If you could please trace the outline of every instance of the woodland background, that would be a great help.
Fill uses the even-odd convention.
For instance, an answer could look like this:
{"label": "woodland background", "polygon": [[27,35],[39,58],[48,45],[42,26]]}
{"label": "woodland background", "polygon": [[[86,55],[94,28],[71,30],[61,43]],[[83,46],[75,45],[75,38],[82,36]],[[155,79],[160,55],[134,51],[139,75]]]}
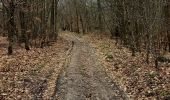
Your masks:
{"label": "woodland background", "polygon": [[147,52],[147,63],[150,54],[155,56],[155,58],[159,58],[165,51],[170,51],[170,37],[169,32],[170,22],[170,7],[169,0],[155,0],[157,1],[150,0],[146,0],[142,1],[138,0],[120,0],[122,1],[116,0],[61,0],[40,0],[1,0],[1,11],[0,9],[1,17],[1,24],[0,28],[2,36],[8,36],[9,44],[8,50],[8,54],[12,54],[12,49],[15,42],[21,43],[25,43],[25,49],[29,51],[29,46],[35,45],[41,47],[46,46],[49,42],[57,40],[58,31],[61,29],[84,34],[90,32],[98,30],[102,33],[103,32],[108,32],[112,34],[112,37],[116,37],[120,42],[126,46],[131,49],[133,57],[136,52],[144,50]]}
{"label": "woodland background", "polygon": [[[158,99],[167,99],[170,94],[170,87],[169,85],[170,73],[169,67],[170,59],[170,0],[0,0],[0,58],[1,56],[0,65],[0,75],[2,76],[0,80],[0,99],[7,95],[12,94],[10,98],[15,97],[20,98],[17,93],[23,93],[23,90],[18,88],[22,87],[16,82],[26,83],[32,94],[36,94],[34,87],[41,88],[41,85],[44,85],[46,77],[55,69],[54,63],[59,66],[65,56],[66,51],[70,48],[71,42],[65,41],[59,36],[62,31],[77,33],[84,36],[84,39],[93,45],[100,53],[98,54],[101,58],[101,61],[106,68],[108,73],[113,77],[118,77],[113,79],[118,81],[126,87],[125,91],[134,95],[135,98],[145,98],[154,97]],[[60,66],[53,73],[58,73],[62,66]],[[27,94],[22,97],[29,98]],[[46,70],[45,76],[43,70]],[[51,58],[53,63],[50,63]],[[52,59],[54,56],[56,60]],[[54,74],[53,77],[58,75]],[[114,62],[114,68],[112,67]],[[38,83],[41,83],[39,87]],[[12,88],[15,88],[14,92]],[[40,92],[38,96],[41,96]],[[6,85],[6,87],[2,86]]]}

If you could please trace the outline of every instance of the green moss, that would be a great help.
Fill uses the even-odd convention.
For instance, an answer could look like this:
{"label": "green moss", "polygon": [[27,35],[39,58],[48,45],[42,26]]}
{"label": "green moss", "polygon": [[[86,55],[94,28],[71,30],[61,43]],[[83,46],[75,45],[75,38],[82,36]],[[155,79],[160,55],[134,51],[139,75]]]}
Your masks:
{"label": "green moss", "polygon": [[160,96],[161,96],[165,97],[170,96],[170,92],[165,90],[164,90],[160,92]]}
{"label": "green moss", "polygon": [[150,72],[145,74],[148,76],[150,77],[148,78],[154,78],[159,75],[157,72]]}
{"label": "green moss", "polygon": [[106,55],[105,53],[106,59],[113,59],[113,55],[111,53],[107,53]]}
{"label": "green moss", "polygon": [[35,75],[34,76],[38,74],[41,70],[44,66],[45,68],[45,64],[40,64],[36,66],[35,69],[34,68],[31,72],[31,75]]}
{"label": "green moss", "polygon": [[107,49],[110,48],[110,44],[105,44],[107,43],[101,45],[102,50],[103,49]]}

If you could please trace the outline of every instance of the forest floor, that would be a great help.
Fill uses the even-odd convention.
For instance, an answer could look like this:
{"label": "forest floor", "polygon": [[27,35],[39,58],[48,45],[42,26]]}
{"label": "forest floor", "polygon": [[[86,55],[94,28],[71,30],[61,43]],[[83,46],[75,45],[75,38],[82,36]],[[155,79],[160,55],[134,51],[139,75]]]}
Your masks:
{"label": "forest floor", "polygon": [[7,43],[6,38],[0,37],[0,100],[28,100],[32,99],[39,100],[50,100],[48,99],[57,100],[122,100],[130,99],[135,100],[170,100],[170,64],[166,63],[161,63],[159,70],[156,70],[153,62],[151,57],[150,64],[146,64],[145,57],[145,53],[137,53],[135,57],[131,57],[131,53],[128,49],[121,45],[115,45],[115,41],[111,39],[108,34],[102,34],[94,33],[86,34],[82,36],[78,34],[67,32],[63,32],[59,37],[57,43],[54,43],[50,46],[43,48],[33,48],[29,51],[25,51],[22,47],[15,46],[14,51],[15,51],[12,56],[8,56],[6,49],[8,44]]}
{"label": "forest floor", "polygon": [[32,47],[30,51],[27,51],[23,48],[16,45],[14,47],[14,54],[10,56],[7,55],[7,48],[8,44],[7,43],[6,38],[0,37],[0,100],[43,100],[41,99],[47,100],[52,96],[55,89],[55,86],[57,78],[60,73],[61,69],[62,69],[66,59],[67,59],[69,53],[72,46],[70,42],[59,37],[56,43],[54,43],[50,46],[42,48],[33,48]]}
{"label": "forest floor", "polygon": [[[138,53],[137,52],[135,57],[132,57],[131,51],[122,45],[118,44],[116,46],[116,42],[114,39],[110,39],[110,34],[105,34],[91,33],[84,36],[83,35],[84,40],[86,40],[92,47],[96,49],[96,54],[99,58],[99,59],[103,66],[106,70],[106,72],[110,78],[120,86],[122,90],[124,90],[132,100],[170,100],[170,64],[168,63],[160,63],[159,66],[159,70],[155,69],[155,67],[153,57],[150,57],[150,64],[146,64],[146,53],[144,52]],[[169,52],[168,54],[167,52],[165,56],[169,57],[170,56]]]}

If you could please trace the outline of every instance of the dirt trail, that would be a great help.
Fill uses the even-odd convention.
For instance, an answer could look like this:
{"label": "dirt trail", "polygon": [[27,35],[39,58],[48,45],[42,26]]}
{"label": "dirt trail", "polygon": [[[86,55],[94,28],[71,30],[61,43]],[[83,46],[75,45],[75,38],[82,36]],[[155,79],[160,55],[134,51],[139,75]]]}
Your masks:
{"label": "dirt trail", "polygon": [[84,42],[74,35],[69,35],[69,34],[64,36],[66,39],[74,42],[74,44],[70,59],[68,64],[67,64],[65,69],[61,74],[58,80],[57,81],[56,88],[56,92],[53,97],[53,100],[127,100],[127,98],[126,96],[118,87],[106,74],[99,61],[98,62],[98,58],[95,54],[95,51],[89,44]]}

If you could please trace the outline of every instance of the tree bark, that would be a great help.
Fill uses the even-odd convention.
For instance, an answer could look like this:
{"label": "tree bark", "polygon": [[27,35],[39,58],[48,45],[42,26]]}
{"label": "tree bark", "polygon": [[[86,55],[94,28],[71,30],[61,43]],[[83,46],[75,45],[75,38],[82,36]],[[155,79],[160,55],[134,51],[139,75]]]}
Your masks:
{"label": "tree bark", "polygon": [[99,23],[98,26],[101,32],[103,31],[103,28],[102,23],[103,25],[102,20],[102,13],[101,0],[97,0],[98,10],[98,19]]}
{"label": "tree bark", "polygon": [[[21,10],[20,13],[20,20],[21,28],[21,32],[22,36],[21,34],[22,38],[22,42],[26,43],[25,44],[25,48],[26,50],[30,50],[29,46],[28,33],[26,32],[27,28],[26,22],[27,23],[28,23],[27,19],[28,19],[26,15],[26,12],[23,10]],[[27,8],[26,7],[26,2],[23,7],[23,9],[29,9]]]}
{"label": "tree bark", "polygon": [[9,44],[8,49],[8,53],[10,56],[13,52],[13,40],[14,42],[13,37],[15,33],[15,27],[14,29],[15,25],[14,16],[15,8],[14,1],[12,0],[10,3],[8,11],[7,10],[9,20],[8,23],[8,27],[9,25],[8,30],[8,34]]}

